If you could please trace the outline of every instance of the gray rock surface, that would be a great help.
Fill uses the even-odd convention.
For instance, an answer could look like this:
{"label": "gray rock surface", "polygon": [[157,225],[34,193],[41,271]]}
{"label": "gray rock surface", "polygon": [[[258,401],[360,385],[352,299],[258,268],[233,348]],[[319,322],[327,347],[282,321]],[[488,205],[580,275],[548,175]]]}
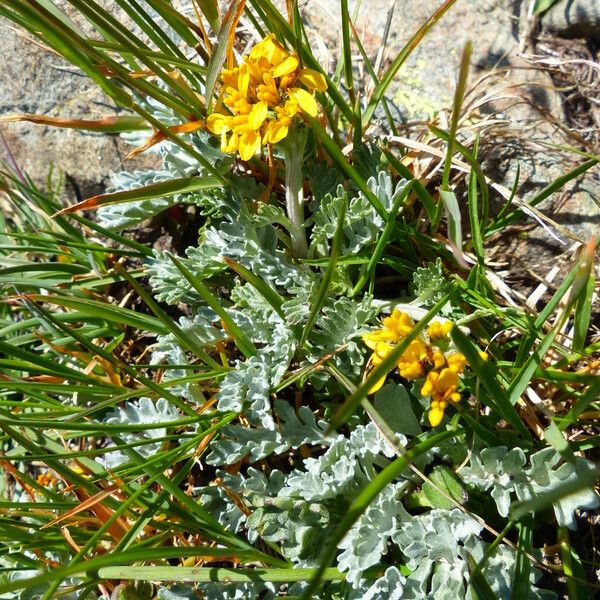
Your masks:
{"label": "gray rock surface", "polygon": [[[0,115],[29,113],[69,118],[93,119],[119,112],[109,98],[103,94],[89,78],[58,56],[31,39],[30,35],[18,30],[7,20],[0,18],[0,55],[4,58],[0,63]],[[56,175],[60,169],[68,176],[65,190],[72,201],[78,194],[85,197],[104,191],[110,174],[125,168],[146,168],[156,164],[157,156],[149,154],[123,166],[123,159],[132,148],[116,135],[108,135],[69,129],[61,129],[21,122],[0,124],[0,128],[19,167],[30,175],[36,184],[45,187],[48,171],[52,166]],[[65,0],[56,3],[63,6],[68,4]],[[4,150],[0,148],[0,158],[4,158]],[[80,19],[78,25],[85,26]]]}
{"label": "gray rock surface", "polygon": [[600,2],[596,0],[561,0],[547,11],[542,18],[543,28],[547,31],[565,38],[584,38],[600,44]]}

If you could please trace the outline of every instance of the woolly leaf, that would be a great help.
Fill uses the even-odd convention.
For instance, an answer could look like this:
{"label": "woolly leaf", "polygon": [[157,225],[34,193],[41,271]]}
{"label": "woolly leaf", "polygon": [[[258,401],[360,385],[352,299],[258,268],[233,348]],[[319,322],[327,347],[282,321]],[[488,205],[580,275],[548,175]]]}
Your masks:
{"label": "woolly leaf", "polygon": [[[574,463],[566,462],[559,467],[555,468],[561,460],[560,456],[553,448],[546,448],[531,456],[531,467],[526,473],[527,479],[516,486],[517,497],[521,500],[526,500],[532,497],[546,493],[567,482],[577,480],[579,472],[593,469],[593,464],[589,461],[579,457],[575,457]],[[593,509],[600,506],[600,497],[593,489],[588,488],[562,498],[554,504],[554,513],[560,526],[566,526],[574,531],[577,527],[574,517],[574,511],[581,509]]]}
{"label": "woolly leaf", "polygon": [[[383,220],[364,195],[360,193],[349,200],[344,220],[344,235],[342,243],[342,254],[354,254],[377,240],[384,226]],[[312,206],[314,212],[311,220],[314,224],[311,239],[311,251],[323,256],[329,255],[329,243],[333,238],[336,228],[339,214],[346,202],[347,191],[340,185],[334,194],[328,194]],[[386,209],[390,209],[402,192],[406,182],[402,181],[394,188],[390,176],[384,172],[380,172],[377,178],[371,177],[367,183],[370,188]]]}
{"label": "woolly leaf", "polygon": [[377,579],[362,595],[362,600],[402,600],[407,597],[404,594],[404,586],[406,579],[401,574],[399,570],[395,567],[389,567],[381,578]]}
{"label": "woolly leaf", "polygon": [[[119,424],[152,424],[166,422],[179,419],[180,417],[176,409],[169,404],[165,399],[161,398],[155,402],[148,398],[143,397],[138,400],[126,402],[123,407],[117,408],[105,417],[104,422]],[[150,442],[155,438],[164,437],[167,433],[166,428],[154,428],[133,432],[122,433],[121,437],[127,444],[137,441],[148,440],[147,444],[137,446],[136,450],[142,457],[152,457],[158,450],[161,444]],[[129,460],[125,453],[119,452],[109,452],[97,460],[107,468],[113,468]]]}
{"label": "woolly leaf", "polygon": [[[100,207],[97,212],[100,225],[109,229],[118,231],[135,225],[158,214],[167,208],[178,203],[173,196],[169,198],[159,198],[141,201],[108,205]],[[124,191],[144,187],[148,185],[169,179],[171,175],[166,171],[136,171],[134,172],[119,172],[112,175],[107,191],[112,192]]]}
{"label": "woolly leaf", "polygon": [[[524,468],[526,462],[525,455],[520,448],[514,448],[507,452],[507,447],[484,448],[479,454],[472,453],[470,465],[461,470],[461,477],[465,483],[473,485],[485,491],[492,489],[490,494],[495,501],[501,516],[507,516],[513,493],[520,500],[527,500],[535,496],[550,492],[560,485],[577,478],[578,470],[587,470],[593,467],[592,462],[576,456],[575,463],[566,462],[560,466],[561,456],[552,448],[546,448],[532,455],[529,460],[531,467]],[[591,489],[584,489],[577,493],[564,497],[554,505],[554,511],[559,524],[575,530],[576,526],[573,514],[576,510],[585,508],[592,509],[600,506],[600,498],[596,492]]]}
{"label": "woolly leaf", "polygon": [[198,597],[194,590],[186,586],[177,584],[168,588],[161,586],[158,590],[158,600],[197,600]]}
{"label": "woolly leaf", "polygon": [[425,267],[417,268],[413,275],[413,288],[412,292],[415,297],[415,303],[424,308],[430,308],[447,292],[448,283],[443,274],[442,260],[438,257],[435,263],[430,263]]}
{"label": "woolly leaf", "polygon": [[347,580],[353,583],[358,582],[363,571],[380,562],[382,556],[386,554],[390,536],[398,527],[402,527],[402,522],[411,518],[400,503],[400,497],[408,490],[407,481],[387,486],[361,516],[344,538],[338,547],[343,550],[338,559],[338,568],[342,571],[348,571]]}

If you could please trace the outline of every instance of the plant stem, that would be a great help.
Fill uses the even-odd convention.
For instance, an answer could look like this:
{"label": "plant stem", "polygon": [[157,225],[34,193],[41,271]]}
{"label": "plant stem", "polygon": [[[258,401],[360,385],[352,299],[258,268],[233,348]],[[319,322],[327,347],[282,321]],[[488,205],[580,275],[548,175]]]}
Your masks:
{"label": "plant stem", "polygon": [[308,249],[304,225],[304,201],[303,188],[302,165],[307,133],[305,127],[291,131],[281,145],[284,155],[286,166],[286,207],[287,215],[291,223],[290,233],[293,256],[298,259],[306,257]]}

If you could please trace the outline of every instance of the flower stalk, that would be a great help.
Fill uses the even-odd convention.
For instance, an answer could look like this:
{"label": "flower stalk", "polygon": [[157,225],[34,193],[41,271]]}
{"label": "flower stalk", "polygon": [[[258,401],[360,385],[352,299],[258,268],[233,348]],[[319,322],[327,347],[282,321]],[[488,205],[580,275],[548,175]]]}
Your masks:
{"label": "flower stalk", "polygon": [[304,201],[302,167],[303,158],[307,135],[307,129],[296,127],[279,146],[283,152],[285,164],[285,184],[286,212],[291,225],[290,230],[292,253],[295,258],[305,258],[308,251],[306,235],[304,225]]}

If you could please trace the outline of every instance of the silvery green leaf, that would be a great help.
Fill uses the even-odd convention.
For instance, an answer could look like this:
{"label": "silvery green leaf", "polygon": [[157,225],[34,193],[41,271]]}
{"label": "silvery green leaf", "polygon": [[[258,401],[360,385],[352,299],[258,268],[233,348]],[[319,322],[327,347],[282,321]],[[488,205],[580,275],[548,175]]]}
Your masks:
{"label": "silvery green leaf", "polygon": [[266,600],[270,600],[276,597],[277,593],[277,589],[274,584],[269,582],[249,583],[226,583],[217,583],[203,584],[199,585],[203,600],[251,600],[255,599]]}
{"label": "silvery green leaf", "polygon": [[[208,173],[204,166],[199,164],[196,159],[179,146],[170,142],[166,142],[161,148],[165,169],[169,171],[173,177],[184,177],[192,175],[206,175]],[[221,172],[225,172],[233,160],[230,155],[222,153],[218,144],[213,136],[207,132],[203,131],[198,131],[188,135],[186,141],[191,145],[214,167]]]}
{"label": "silvery green leaf", "polygon": [[[251,428],[238,425],[227,425],[221,429],[221,437],[211,444],[211,452],[206,459],[207,463],[213,465],[225,465],[234,464],[246,456],[251,463],[257,461],[272,453],[278,454],[287,450],[290,446],[275,429],[275,422],[268,423],[268,417],[264,417],[263,425],[255,428]],[[261,416],[248,411],[247,416],[254,421],[260,421]]]}
{"label": "silvery green leaf", "polygon": [[[160,398],[155,402],[148,398],[143,397],[138,400],[126,402],[123,406],[116,409],[103,418],[105,423],[128,424],[150,424],[161,423],[176,420],[180,418],[179,412],[164,399]],[[132,443],[138,441],[148,441],[144,444],[135,447],[136,452],[144,457],[152,456],[159,448],[160,443],[151,443],[154,438],[164,437],[167,433],[166,427],[121,433],[121,438],[127,443]],[[129,460],[126,454],[119,452],[108,452],[97,460],[107,468],[113,468]]]}
{"label": "silvery green leaf", "polygon": [[396,567],[389,567],[385,572],[383,576],[376,580],[362,595],[362,600],[405,600],[404,589],[405,579]]}
{"label": "silvery green leaf", "polygon": [[325,432],[328,426],[327,422],[323,421],[316,422],[315,414],[306,406],[301,406],[298,410],[298,415],[291,404],[282,400],[275,400],[275,413],[279,419],[280,423],[279,427],[282,433],[283,438],[288,441],[291,447],[296,448],[302,445],[307,444],[317,445],[321,444],[324,446],[330,444],[329,440],[325,436]]}
{"label": "silvery green leaf", "polygon": [[339,186],[343,183],[340,173],[337,169],[330,167],[326,161],[311,161],[306,166],[306,172],[310,185],[312,195],[315,203],[319,203],[327,194],[334,195]]}
{"label": "silvery green leaf", "polygon": [[158,590],[158,600],[198,600],[198,595],[191,587],[178,584],[168,588],[161,586]]}
{"label": "silvery green leaf", "polygon": [[361,143],[354,146],[352,154],[354,166],[359,172],[363,178],[369,180],[376,176],[381,172],[382,152],[378,145],[374,143]]}
{"label": "silvery green leaf", "polygon": [[222,486],[212,485],[201,489],[199,497],[199,501],[202,505],[222,526],[231,531],[238,532],[245,523],[247,517],[240,509],[238,505],[232,500]]}
{"label": "silvery green leaf", "polygon": [[[344,235],[342,243],[342,251],[344,255],[356,253],[377,240],[384,225],[382,218],[362,193],[348,200],[346,213],[344,219]],[[314,211],[310,221],[314,224],[311,236],[311,252],[322,256],[329,255],[330,242],[333,238],[337,226],[338,216],[346,202],[347,192],[340,184],[334,194],[328,194],[312,205]],[[378,173],[377,178],[371,176],[366,183],[386,209],[390,209],[403,190],[406,182],[402,181],[397,184],[395,188],[389,175],[383,171]]]}
{"label": "silvery green leaf", "polygon": [[448,282],[443,273],[442,260],[438,257],[435,263],[430,263],[424,267],[417,268],[413,275],[413,287],[412,292],[415,297],[415,304],[427,309],[434,305],[444,294],[448,286]]}
{"label": "silvery green leaf", "polygon": [[[173,197],[114,204],[99,207],[97,213],[100,225],[112,230],[119,231],[137,224],[158,214],[170,206],[177,204],[177,200]],[[112,175],[107,192],[113,192],[124,191],[142,187],[169,179],[171,175],[166,171],[154,171],[118,172]]]}
{"label": "silvery green leaf", "polygon": [[[360,302],[344,297],[328,300],[323,308],[309,337],[312,347],[305,364],[317,362],[323,355],[334,353],[333,361],[336,367],[349,377],[354,379],[359,377],[364,363],[364,357],[367,351],[366,347],[359,338],[362,333],[368,329],[367,323],[375,316],[376,310],[372,305],[372,298],[366,294]],[[312,375],[311,382],[320,388],[332,378],[318,374]],[[343,352],[338,350],[343,346]]]}
{"label": "silvery green leaf", "polygon": [[[574,463],[566,462],[558,466],[561,461],[560,455],[552,448],[545,448],[530,457],[531,467],[526,472],[527,478],[516,487],[517,497],[521,500],[526,500],[536,495],[542,495],[567,482],[578,479],[578,471],[587,471],[594,467],[590,461],[576,456]],[[593,509],[600,506],[600,497],[593,489],[589,488],[564,497],[554,504],[554,512],[560,526],[566,526],[574,531],[577,527],[574,517],[574,511],[581,509]]]}
{"label": "silvery green leaf", "polygon": [[522,449],[517,447],[510,449],[502,446],[493,448],[486,448],[472,454],[470,464],[460,471],[460,476],[464,482],[485,491],[491,489],[491,496],[495,501],[500,515],[506,518],[511,502],[511,494],[515,489],[515,485],[525,482],[524,475],[524,467],[526,463],[526,458]]}
{"label": "silvery green leaf", "polygon": [[400,500],[402,496],[408,489],[406,481],[398,484],[388,485],[369,506],[349,531],[338,546],[343,551],[338,557],[338,568],[344,572],[348,571],[347,580],[352,583],[356,583],[360,580],[363,571],[380,562],[382,556],[386,555],[391,533],[397,529],[405,521],[410,519],[410,515],[404,509]]}

